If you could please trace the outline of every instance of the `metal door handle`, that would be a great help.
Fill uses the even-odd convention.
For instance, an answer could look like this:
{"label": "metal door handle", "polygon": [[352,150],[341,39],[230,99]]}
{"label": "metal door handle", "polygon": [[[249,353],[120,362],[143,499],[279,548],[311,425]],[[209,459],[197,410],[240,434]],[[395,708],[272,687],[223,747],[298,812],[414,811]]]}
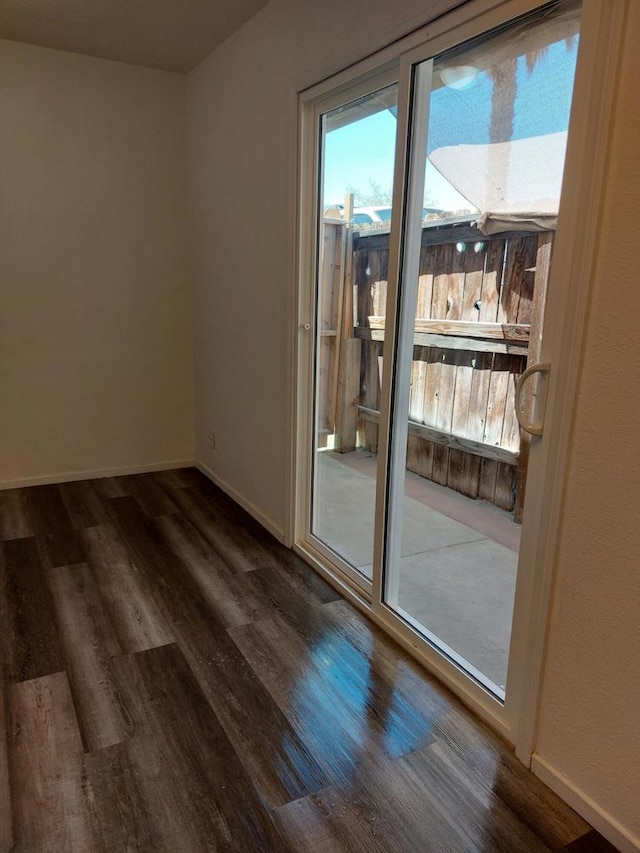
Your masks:
{"label": "metal door handle", "polygon": [[[515,411],[518,422],[523,429],[534,436],[541,436],[543,432],[548,382],[551,367],[550,363],[537,363],[527,368],[517,380],[515,392]],[[525,383],[535,374],[539,374],[541,378],[538,391],[535,397],[535,420],[530,421],[522,409],[522,395]]]}

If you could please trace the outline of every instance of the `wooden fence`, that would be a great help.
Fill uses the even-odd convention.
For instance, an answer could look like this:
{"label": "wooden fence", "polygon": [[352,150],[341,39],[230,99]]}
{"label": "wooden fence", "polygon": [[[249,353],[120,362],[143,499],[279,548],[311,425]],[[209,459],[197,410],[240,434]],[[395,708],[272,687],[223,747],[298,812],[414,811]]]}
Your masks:
{"label": "wooden fence", "polygon": [[[407,469],[472,497],[479,497],[513,512],[520,521],[526,480],[529,436],[520,434],[514,407],[515,381],[529,363],[538,360],[541,329],[552,235],[515,233],[486,237],[467,223],[425,227],[422,236],[410,395]],[[369,232],[354,233],[339,221],[326,221],[321,262],[319,425],[325,433],[334,433],[337,450],[348,451],[360,447],[377,452],[389,246],[389,233]]]}

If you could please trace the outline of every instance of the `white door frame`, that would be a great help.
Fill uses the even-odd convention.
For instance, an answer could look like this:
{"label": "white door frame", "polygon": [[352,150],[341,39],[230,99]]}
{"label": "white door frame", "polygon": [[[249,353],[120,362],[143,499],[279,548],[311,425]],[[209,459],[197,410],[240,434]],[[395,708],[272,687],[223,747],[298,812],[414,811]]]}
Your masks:
{"label": "white door frame", "polygon": [[[318,118],[328,103],[347,102],[380,86],[373,80],[380,71],[390,83],[408,75],[412,64],[440,53],[505,21],[541,6],[539,0],[471,0],[467,4],[345,72],[300,94],[300,173],[297,331],[297,379],[291,402],[297,413],[292,491],[295,497],[294,547],[355,604],[369,615],[516,747],[517,756],[528,765],[534,748],[554,571],[581,354],[597,248],[599,214],[604,196],[609,133],[628,0],[583,0],[581,34],[560,213],[548,290],[541,359],[552,363],[543,440],[532,440],[515,604],[507,699],[504,706],[403,624],[382,601],[382,558],[385,546],[383,528],[377,532],[374,550],[373,604],[313,546],[309,536],[310,452],[313,336],[305,326],[313,326],[318,157]],[[384,385],[381,405],[377,508],[378,518],[383,519],[389,485],[386,480],[392,383]],[[392,239],[386,329],[395,329],[397,278],[401,259]],[[407,138],[398,140],[396,166],[403,179],[395,182],[394,207],[399,212],[405,203],[404,166]],[[385,335],[384,357],[387,361],[395,342],[393,333]],[[399,102],[399,137],[403,132],[401,117],[408,105]]]}

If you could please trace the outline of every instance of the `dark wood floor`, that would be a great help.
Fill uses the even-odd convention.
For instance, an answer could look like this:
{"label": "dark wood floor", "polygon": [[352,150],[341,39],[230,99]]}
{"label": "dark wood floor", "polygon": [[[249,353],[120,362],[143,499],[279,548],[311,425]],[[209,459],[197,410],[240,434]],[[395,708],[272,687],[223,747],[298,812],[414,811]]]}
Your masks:
{"label": "dark wood floor", "polygon": [[194,469],[177,471],[0,492],[0,634],[4,700],[0,706],[0,795],[0,850],[62,853],[100,851],[315,851],[510,851],[595,851],[614,850],[518,763],[508,749],[295,556],[281,546]]}

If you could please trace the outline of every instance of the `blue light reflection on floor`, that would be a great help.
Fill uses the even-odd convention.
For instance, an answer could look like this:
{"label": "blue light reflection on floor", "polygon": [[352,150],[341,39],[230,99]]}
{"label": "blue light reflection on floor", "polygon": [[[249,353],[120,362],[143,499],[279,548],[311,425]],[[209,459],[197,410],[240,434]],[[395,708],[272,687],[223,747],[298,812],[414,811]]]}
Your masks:
{"label": "blue light reflection on floor", "polygon": [[319,749],[324,764],[330,766],[332,775],[347,785],[355,782],[362,757],[376,751],[390,758],[396,758],[433,742],[436,720],[430,719],[393,684],[379,673],[375,664],[375,651],[357,648],[349,636],[333,629],[320,633],[310,653],[310,661],[296,685],[292,699],[293,712],[304,741],[309,743],[313,752]]}

